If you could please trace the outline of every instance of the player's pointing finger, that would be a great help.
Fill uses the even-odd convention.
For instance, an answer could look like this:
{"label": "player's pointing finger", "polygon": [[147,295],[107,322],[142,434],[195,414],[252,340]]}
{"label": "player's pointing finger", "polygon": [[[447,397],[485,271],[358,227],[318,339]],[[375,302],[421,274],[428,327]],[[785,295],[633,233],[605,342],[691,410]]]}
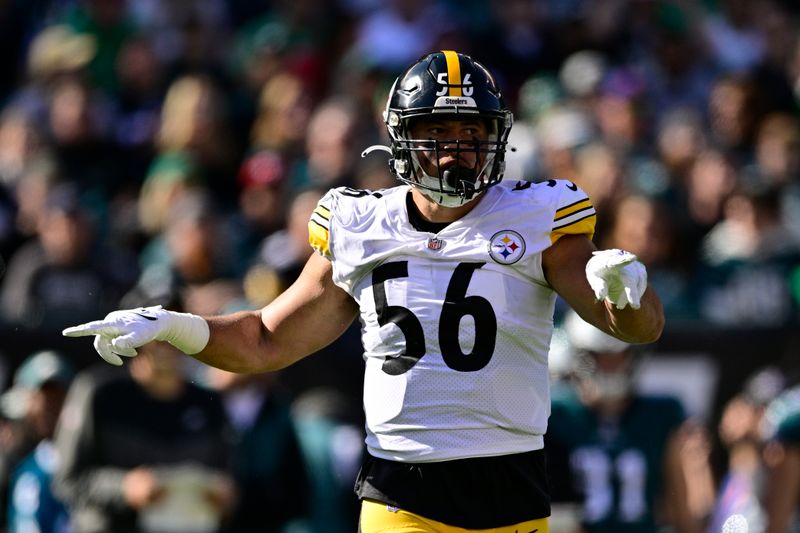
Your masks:
{"label": "player's pointing finger", "polygon": [[67,328],[62,331],[62,335],[70,337],[80,337],[101,334],[109,326],[107,322],[103,320],[98,320]]}

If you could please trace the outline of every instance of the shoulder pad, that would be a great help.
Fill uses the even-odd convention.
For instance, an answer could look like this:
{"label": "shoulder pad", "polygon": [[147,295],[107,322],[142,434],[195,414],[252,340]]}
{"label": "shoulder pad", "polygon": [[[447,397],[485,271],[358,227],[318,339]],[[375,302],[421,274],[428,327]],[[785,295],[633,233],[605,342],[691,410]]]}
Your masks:
{"label": "shoulder pad", "polygon": [[345,187],[339,187],[328,191],[318,203],[309,221],[309,242],[314,249],[328,259],[332,259],[331,240],[332,223],[335,218],[335,228],[340,229],[345,228],[347,232],[357,232],[362,222],[372,220],[376,202],[383,197],[383,192]]}
{"label": "shoulder pad", "polygon": [[564,235],[586,234],[589,239],[593,238],[596,222],[596,213],[593,205],[589,197],[580,187],[568,180],[558,180],[552,179],[538,185],[551,188],[555,208],[551,233],[551,241],[555,242]]}
{"label": "shoulder pad", "polygon": [[330,222],[335,200],[334,191],[332,189],[320,199],[312,213],[308,223],[309,243],[311,247],[323,256],[330,259]]}

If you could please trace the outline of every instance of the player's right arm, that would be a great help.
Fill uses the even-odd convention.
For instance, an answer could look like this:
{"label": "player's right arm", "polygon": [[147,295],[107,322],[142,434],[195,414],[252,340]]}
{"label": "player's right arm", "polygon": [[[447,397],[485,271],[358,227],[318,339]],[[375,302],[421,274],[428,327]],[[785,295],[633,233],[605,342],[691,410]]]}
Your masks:
{"label": "player's right arm", "polygon": [[227,315],[201,318],[197,316],[169,311],[156,307],[112,312],[104,319],[65,329],[64,334],[68,336],[95,336],[94,347],[107,362],[117,365],[123,364],[120,356],[136,356],[136,348],[154,340],[165,340],[204,363],[227,370],[242,373],[251,373],[277,370],[285,367],[329,344],[341,335],[353,320],[357,312],[357,305],[350,295],[333,283],[331,262],[318,254],[313,254],[295,283],[262,310],[237,312]]}
{"label": "player's right arm", "polygon": [[323,348],[340,336],[352,322],[358,311],[357,305],[350,295],[332,282],[331,262],[317,254],[312,254],[300,276],[288,289],[272,302],[259,311],[241,312],[207,319],[210,331],[208,345],[193,357],[210,365],[234,372],[247,373],[277,370],[290,365],[302,358]]}
{"label": "player's right arm", "polygon": [[94,347],[103,359],[114,365],[122,365],[122,356],[136,356],[136,348],[154,340],[169,342],[185,353],[211,366],[238,373],[255,373],[281,369],[325,347],[341,335],[352,322],[358,311],[358,305],[350,295],[333,281],[333,254],[331,248],[331,227],[338,194],[332,189],[320,201],[309,221],[309,243],[318,253],[312,254],[297,280],[283,293],[262,309],[208,317],[164,310],[159,306],[112,312],[103,319],[65,329],[63,333],[68,336],[94,336]]}

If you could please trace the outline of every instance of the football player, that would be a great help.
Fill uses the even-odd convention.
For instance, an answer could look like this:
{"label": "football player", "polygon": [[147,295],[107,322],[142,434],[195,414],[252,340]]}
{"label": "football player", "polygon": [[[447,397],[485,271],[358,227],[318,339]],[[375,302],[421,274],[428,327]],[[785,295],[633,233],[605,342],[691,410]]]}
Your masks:
{"label": "football player", "polygon": [[596,253],[592,240],[596,214],[587,195],[570,181],[503,181],[504,159],[512,118],[493,75],[472,57],[452,51],[440,51],[423,56],[394,82],[384,113],[391,146],[374,146],[364,151],[386,150],[392,170],[402,184],[379,192],[336,187],[321,199],[309,222],[310,243],[316,251],[293,286],[263,309],[213,317],[180,314],[157,308],[116,311],[101,320],[66,329],[67,336],[95,335],[94,346],[104,359],[117,366],[139,346],[155,339],[166,340],[207,364],[238,372],[260,372],[281,369],[333,342],[357,317],[361,320],[365,365],[364,399],[368,455],[355,486],[362,503],[361,531],[450,531],[454,528],[547,532],[550,509],[542,443],[550,407],[547,360],[557,293],[597,328],[632,343],[652,342],[660,336],[665,318],[657,295],[647,287],[645,267],[631,254],[616,249]]}
{"label": "football player", "polygon": [[571,476],[552,476],[553,501],[576,500],[580,502],[580,519],[584,532],[613,532],[642,533],[657,531],[666,520],[679,532],[700,532],[700,520],[692,516],[682,455],[692,431],[698,430],[686,418],[682,404],[675,397],[643,394],[635,389],[635,373],[639,357],[634,346],[609,335],[586,322],[574,313],[568,313],[564,325],[571,358],[564,373],[574,387],[557,388],[552,397],[552,410],[546,440],[551,471],[569,471]]}

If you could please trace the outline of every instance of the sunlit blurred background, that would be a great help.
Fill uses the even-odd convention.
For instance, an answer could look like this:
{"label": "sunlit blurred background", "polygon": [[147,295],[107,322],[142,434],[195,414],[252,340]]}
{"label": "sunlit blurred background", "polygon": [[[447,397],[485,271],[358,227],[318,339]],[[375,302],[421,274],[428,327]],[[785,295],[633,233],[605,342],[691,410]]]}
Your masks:
{"label": "sunlit blurred background", "polygon": [[[63,340],[60,330],[124,306],[158,303],[194,313],[210,314],[263,306],[293,281],[310,252],[305,224],[320,195],[334,186],[378,189],[395,185],[383,155],[359,156],[366,146],[387,141],[380,115],[392,80],[428,50],[453,49],[472,55],[496,75],[515,118],[505,179],[569,179],[587,190],[598,210],[597,247],[631,250],[643,260],[665,306],[668,326],[661,341],[644,349],[636,375],[642,391],[676,396],[704,434],[696,439],[686,465],[699,456],[709,459],[710,477],[698,482],[696,517],[710,523],[717,491],[729,470],[732,442],[768,439],[758,420],[771,404],[791,413],[800,371],[800,6],[789,0],[0,0],[0,386],[3,390],[2,471],[5,486],[15,463],[49,432],[24,436],[32,392],[49,382],[68,387],[73,375],[100,365],[89,340]],[[305,494],[313,496],[279,527],[324,531],[351,530],[354,502],[336,503],[332,487],[348,496],[361,448],[361,351],[356,323],[337,344],[268,379],[240,385],[281,392],[309,473]],[[17,372],[25,360],[42,351],[55,353],[63,367],[26,382]],[[224,391],[201,365],[187,363],[180,376],[202,389]],[[127,375],[126,367],[102,370]],[[566,309],[557,307],[559,326]]]}

